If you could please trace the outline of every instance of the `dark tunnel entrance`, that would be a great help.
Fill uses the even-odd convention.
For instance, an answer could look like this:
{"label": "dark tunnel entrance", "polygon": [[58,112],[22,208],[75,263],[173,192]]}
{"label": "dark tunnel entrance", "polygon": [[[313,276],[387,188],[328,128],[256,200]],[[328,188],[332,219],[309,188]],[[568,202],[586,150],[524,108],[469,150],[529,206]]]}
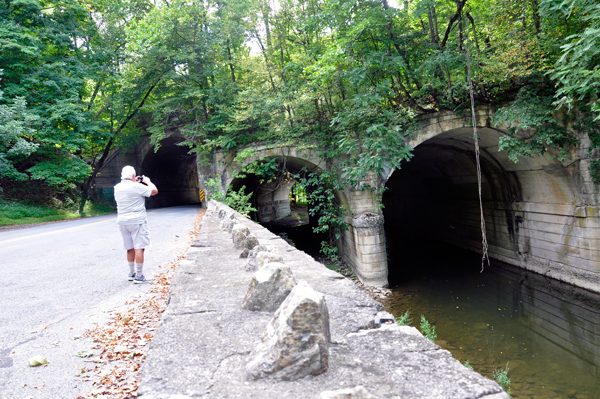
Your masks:
{"label": "dark tunnel entrance", "polygon": [[[389,281],[391,285],[442,268],[459,270],[459,264],[478,264],[472,260],[481,258],[482,242],[476,163],[471,132],[445,133],[416,146],[412,160],[405,163],[389,177],[382,200],[388,255]],[[506,205],[519,200],[521,191],[515,175],[505,170],[491,154],[482,150],[481,157],[482,181],[482,196],[488,244],[496,251],[517,251],[515,243],[515,231],[518,227],[518,221]],[[488,138],[488,142],[498,137]],[[428,265],[431,271],[425,271]]]}
{"label": "dark tunnel entrance", "polygon": [[161,142],[161,148],[156,152],[150,150],[143,161],[141,169],[138,173],[149,176],[156,185],[159,190],[159,195],[148,198],[147,205],[148,208],[166,207],[171,206],[194,204],[200,203],[198,175],[196,160],[196,156],[188,154],[188,147],[176,145],[183,140],[182,139],[170,137]]}

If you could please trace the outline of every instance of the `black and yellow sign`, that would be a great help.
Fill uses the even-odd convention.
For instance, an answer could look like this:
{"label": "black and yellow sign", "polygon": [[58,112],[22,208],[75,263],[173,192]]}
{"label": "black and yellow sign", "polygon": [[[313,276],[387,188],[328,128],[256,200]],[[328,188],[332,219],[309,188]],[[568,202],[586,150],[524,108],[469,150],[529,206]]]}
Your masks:
{"label": "black and yellow sign", "polygon": [[200,201],[205,201],[205,194],[204,190],[200,190]]}

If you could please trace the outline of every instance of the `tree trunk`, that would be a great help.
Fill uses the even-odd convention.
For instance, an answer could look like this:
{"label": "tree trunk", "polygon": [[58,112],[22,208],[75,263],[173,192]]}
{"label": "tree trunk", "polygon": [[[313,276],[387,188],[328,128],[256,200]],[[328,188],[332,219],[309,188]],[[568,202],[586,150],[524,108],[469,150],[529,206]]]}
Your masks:
{"label": "tree trunk", "polygon": [[448,39],[454,23],[461,17],[462,13],[462,11],[467,0],[455,0],[456,6],[457,6],[457,10],[450,20],[445,33],[441,46],[442,49],[445,48]]}
{"label": "tree trunk", "polygon": [[479,47],[477,34],[476,30],[475,23],[474,19],[471,14],[467,11],[466,14],[467,18],[470,20],[472,27],[474,39],[477,51],[478,58],[480,55],[480,49]]}
{"label": "tree trunk", "polygon": [[538,0],[531,0],[534,26],[537,34],[540,34],[541,30],[541,25],[539,11],[539,7]]}
{"label": "tree trunk", "polygon": [[227,49],[229,61],[230,71],[231,69],[232,82],[234,83],[236,82],[235,73],[230,46],[230,42],[228,38],[227,40]]}
{"label": "tree trunk", "polygon": [[90,190],[97,175],[104,165],[116,138],[143,106],[148,97],[161,80],[162,75],[149,89],[140,104],[136,107],[132,113],[130,113],[117,130],[108,141],[101,157],[97,164],[93,166],[93,172],[85,183],[79,207],[79,213],[83,215],[85,205],[89,197]]}

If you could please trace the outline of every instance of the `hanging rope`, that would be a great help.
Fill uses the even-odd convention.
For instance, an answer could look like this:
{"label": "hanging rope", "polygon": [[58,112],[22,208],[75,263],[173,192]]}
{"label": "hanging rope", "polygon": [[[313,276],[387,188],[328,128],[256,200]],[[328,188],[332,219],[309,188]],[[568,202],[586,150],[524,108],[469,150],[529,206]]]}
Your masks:
{"label": "hanging rope", "polygon": [[484,269],[484,263],[487,259],[488,267],[490,264],[488,253],[488,247],[484,214],[482,202],[482,181],[480,161],[480,151],[479,144],[475,111],[473,88],[473,84],[471,76],[471,61],[468,46],[468,40],[465,49],[467,65],[468,79],[468,83],[470,95],[472,120],[473,130],[474,134],[473,134],[475,146],[476,164],[477,168],[478,186],[479,201],[482,238],[482,266],[481,273]]}

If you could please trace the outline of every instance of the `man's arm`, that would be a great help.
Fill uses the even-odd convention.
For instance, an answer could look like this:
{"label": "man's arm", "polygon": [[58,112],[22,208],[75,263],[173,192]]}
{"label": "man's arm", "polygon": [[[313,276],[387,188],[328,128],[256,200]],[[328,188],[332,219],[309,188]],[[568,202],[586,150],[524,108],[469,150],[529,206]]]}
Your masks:
{"label": "man's arm", "polygon": [[142,182],[146,184],[148,187],[152,189],[151,196],[158,194],[158,190],[156,186],[151,182],[150,178],[146,177],[147,176],[142,176],[143,178]]}

